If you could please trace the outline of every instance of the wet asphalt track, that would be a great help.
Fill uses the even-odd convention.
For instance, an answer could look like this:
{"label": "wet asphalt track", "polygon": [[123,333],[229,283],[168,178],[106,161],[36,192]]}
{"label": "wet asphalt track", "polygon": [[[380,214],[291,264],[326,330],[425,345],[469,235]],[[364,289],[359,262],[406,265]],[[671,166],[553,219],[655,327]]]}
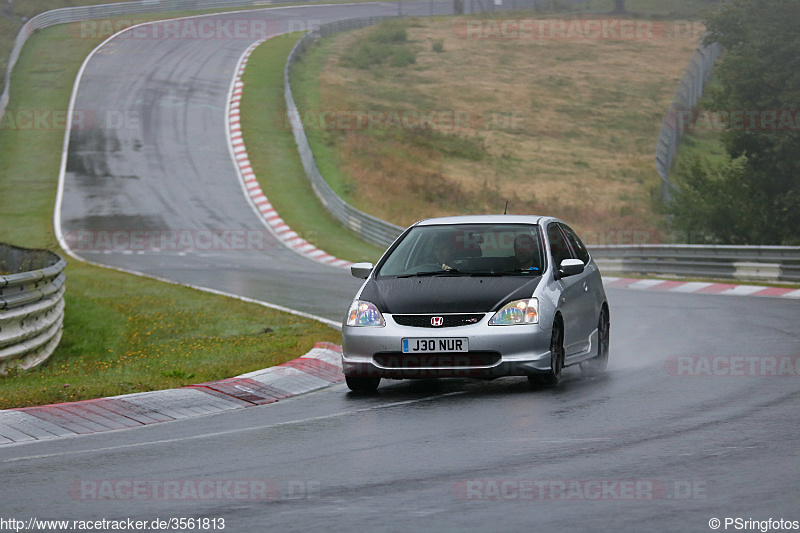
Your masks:
{"label": "wet asphalt track", "polygon": [[[526,379],[506,378],[487,383],[470,381],[398,382],[383,384],[376,396],[354,396],[342,384],[272,405],[129,430],[0,448],[0,466],[6,488],[3,507],[6,515],[82,519],[196,517],[225,518],[227,531],[708,531],[709,518],[798,518],[798,377],[679,376],[667,363],[674,355],[729,355],[798,354],[797,302],[774,299],[673,294],[612,290],[609,294],[613,317],[611,360],[607,377],[590,379],[569,368],[557,390],[530,390]],[[246,484],[240,500],[231,489],[202,502],[191,496],[203,481],[218,483],[257,479],[271,489],[266,494]],[[132,482],[179,483],[184,494],[176,500],[132,495]],[[521,488],[540,483],[541,492]]]}
{"label": "wet asphalt track", "polygon": [[[670,360],[683,356],[800,356],[800,302],[775,299],[609,290],[612,319],[611,360],[607,377],[590,379],[569,368],[559,389],[531,391],[525,379],[385,383],[376,396],[353,396],[341,385],[267,406],[125,431],[0,447],[4,516],[20,518],[86,519],[225,518],[225,531],[606,531],[709,531],[709,518],[800,519],[798,377],[729,376],[723,375],[678,376]],[[264,230],[242,194],[225,142],[223,107],[236,60],[251,41],[161,41],[128,39],[110,42],[88,65],[76,101],[77,109],[139,113],[139,126],[107,128],[72,136],[62,212],[64,232],[130,231]],[[343,271],[306,261],[265,237],[261,249],[170,253],[79,253],[91,260],[257,298],[339,320],[358,283]],[[254,489],[197,500],[187,493],[176,500],[133,496],[124,483],[138,479],[198,488],[201,481],[267,480],[267,499]],[[352,7],[318,8],[269,13],[277,19],[352,17]],[[119,490],[109,498],[95,502],[91,483],[104,481]],[[356,8],[391,13],[396,5]]]}

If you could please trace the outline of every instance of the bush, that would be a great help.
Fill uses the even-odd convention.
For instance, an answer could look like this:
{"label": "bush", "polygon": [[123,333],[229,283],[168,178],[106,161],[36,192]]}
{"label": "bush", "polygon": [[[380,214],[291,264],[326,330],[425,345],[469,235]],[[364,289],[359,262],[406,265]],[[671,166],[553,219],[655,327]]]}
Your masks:
{"label": "bush", "polygon": [[391,20],[379,24],[370,32],[368,39],[374,42],[393,44],[406,43],[408,39],[405,22],[398,20]]}
{"label": "bush", "polygon": [[350,50],[341,56],[340,61],[343,66],[361,69],[367,69],[371,66],[381,64],[388,61],[391,66],[403,67],[416,62],[416,53],[411,47],[406,45],[408,38],[405,22],[396,20],[380,23],[368,33],[357,38]]}
{"label": "bush", "polygon": [[416,62],[416,53],[408,47],[403,47],[395,49],[391,57],[390,66],[397,67],[404,67],[408,65]]}

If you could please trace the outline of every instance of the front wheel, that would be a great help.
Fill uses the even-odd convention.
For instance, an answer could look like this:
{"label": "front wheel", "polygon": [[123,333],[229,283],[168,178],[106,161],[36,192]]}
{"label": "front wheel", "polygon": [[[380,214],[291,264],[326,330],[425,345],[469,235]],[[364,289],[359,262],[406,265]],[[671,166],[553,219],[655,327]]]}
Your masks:
{"label": "front wheel", "polygon": [[553,327],[551,338],[550,352],[551,356],[550,368],[547,373],[536,375],[529,375],[528,379],[531,384],[539,386],[552,387],[556,386],[560,382],[565,358],[565,351],[563,345],[564,336],[563,335],[563,329],[560,323],[556,322]]}
{"label": "front wheel", "polygon": [[598,354],[593,358],[585,362],[580,364],[581,371],[587,374],[600,374],[604,372],[607,366],[609,353],[609,345],[610,323],[607,310],[604,308],[601,312],[598,324]]}
{"label": "front wheel", "polygon": [[351,391],[368,393],[369,392],[375,392],[379,385],[381,378],[379,377],[363,377],[345,376],[345,380],[348,387]]}

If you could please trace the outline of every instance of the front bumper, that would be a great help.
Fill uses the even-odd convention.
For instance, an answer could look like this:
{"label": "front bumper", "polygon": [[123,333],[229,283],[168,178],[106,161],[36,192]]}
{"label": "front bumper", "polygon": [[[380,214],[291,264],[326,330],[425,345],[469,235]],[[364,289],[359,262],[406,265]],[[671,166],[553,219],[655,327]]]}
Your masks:
{"label": "front bumper", "polygon": [[[343,326],[343,346],[342,365],[345,376],[376,377],[396,379],[451,377],[467,377],[483,379],[491,379],[504,376],[524,376],[547,372],[550,368],[550,351],[551,329],[535,324],[504,326],[488,326],[492,313],[487,313],[478,323],[454,327],[435,328],[403,326],[396,323],[390,314],[384,314],[386,325],[382,327],[359,327]],[[427,338],[444,339],[467,338],[469,343],[469,352],[447,352],[416,354],[402,354],[402,341],[406,338]]]}

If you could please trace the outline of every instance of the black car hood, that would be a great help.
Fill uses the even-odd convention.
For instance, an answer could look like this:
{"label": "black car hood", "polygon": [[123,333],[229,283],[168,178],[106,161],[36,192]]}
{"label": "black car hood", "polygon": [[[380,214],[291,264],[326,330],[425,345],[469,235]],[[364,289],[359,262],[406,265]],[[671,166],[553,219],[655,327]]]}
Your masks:
{"label": "black car hood", "polygon": [[526,275],[492,276],[446,276],[370,279],[364,287],[360,299],[372,302],[383,312],[394,314],[461,313],[472,313],[496,311],[504,304],[515,299],[530,298],[541,279],[540,275],[533,278]]}

